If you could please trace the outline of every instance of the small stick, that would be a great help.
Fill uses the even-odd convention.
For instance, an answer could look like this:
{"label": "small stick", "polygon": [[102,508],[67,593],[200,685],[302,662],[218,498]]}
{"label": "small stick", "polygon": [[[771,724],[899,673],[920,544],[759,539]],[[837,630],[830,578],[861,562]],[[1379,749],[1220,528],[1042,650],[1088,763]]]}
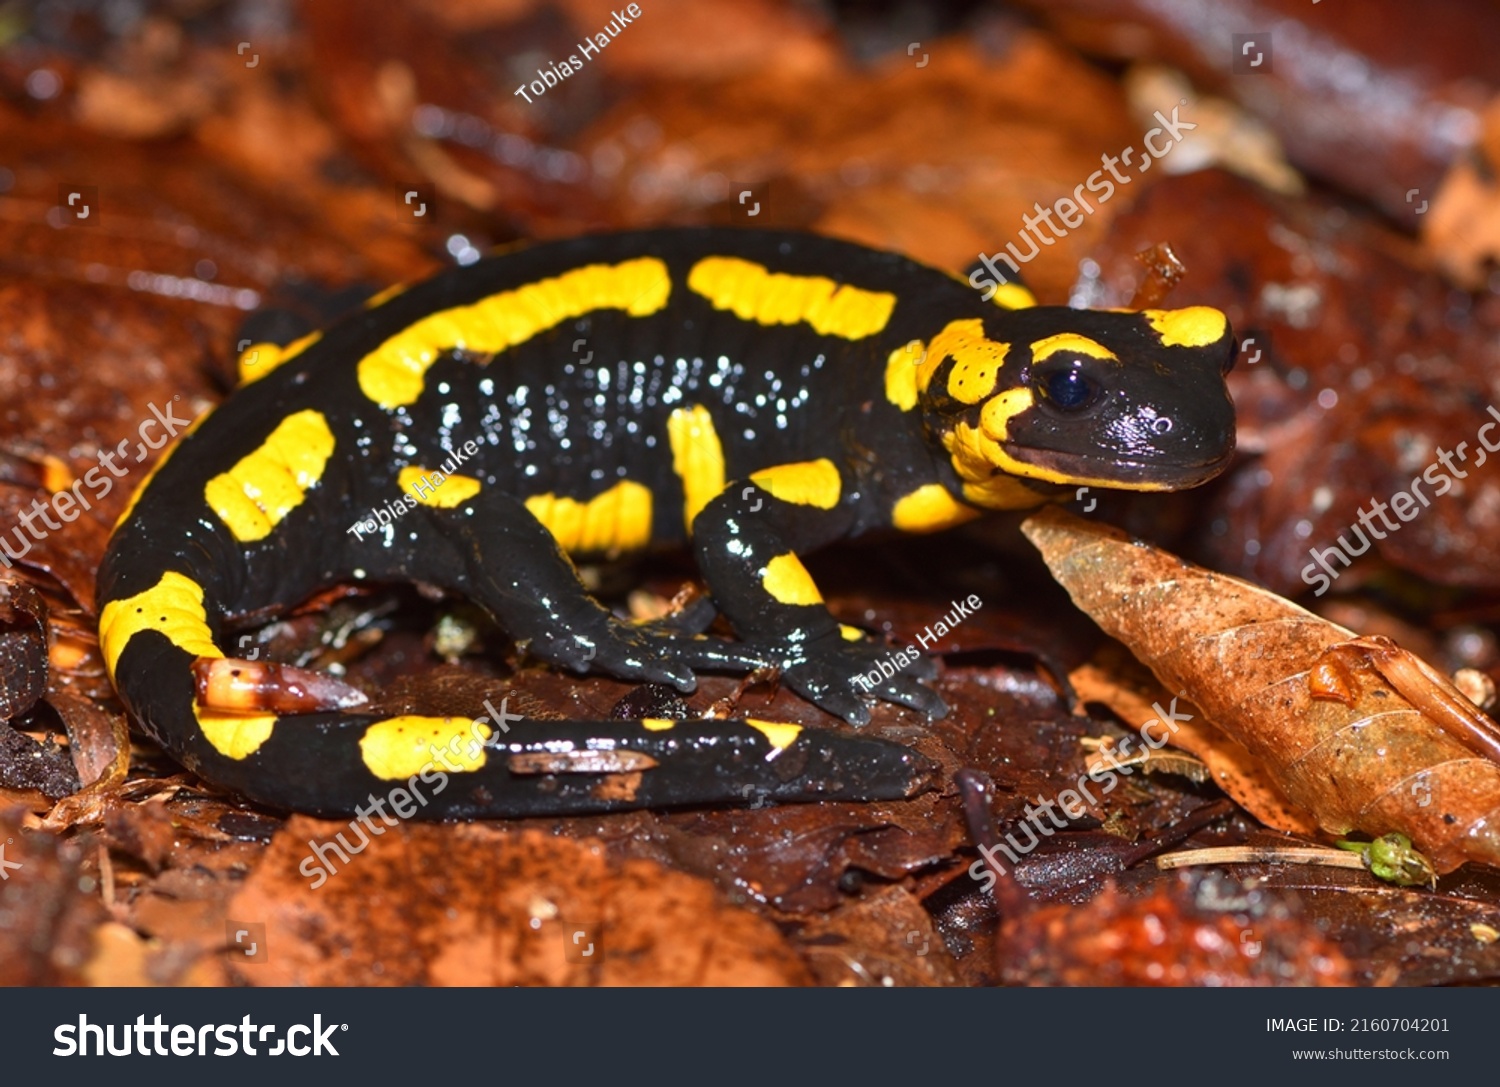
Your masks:
{"label": "small stick", "polygon": [[1358,869],[1366,869],[1366,864],[1360,855],[1340,850],[1315,847],[1243,846],[1229,846],[1188,850],[1157,857],[1156,862],[1158,869],[1168,870],[1203,865],[1256,863],[1287,863]]}
{"label": "small stick", "polygon": [[1361,651],[1380,674],[1399,694],[1456,740],[1477,754],[1500,764],[1500,727],[1444,676],[1420,658],[1383,636],[1368,636],[1342,644]]}

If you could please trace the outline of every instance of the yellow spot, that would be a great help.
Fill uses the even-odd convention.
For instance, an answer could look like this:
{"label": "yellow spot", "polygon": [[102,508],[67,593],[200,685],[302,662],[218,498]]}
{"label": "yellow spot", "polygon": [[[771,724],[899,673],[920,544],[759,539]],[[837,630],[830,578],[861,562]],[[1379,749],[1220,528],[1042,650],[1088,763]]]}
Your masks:
{"label": "yellow spot", "polygon": [[1065,351],[1102,359],[1114,360],[1118,357],[1110,350],[1093,339],[1073,333],[1060,333],[1034,342],[1031,346],[1033,361],[1040,362],[1054,354]]}
{"label": "yellow spot", "polygon": [[994,391],[1010,345],[986,340],[981,343],[968,345],[954,354],[955,363],[949,374],[947,388],[950,396],[963,403],[978,403]]}
{"label": "yellow spot", "polygon": [[1209,345],[1224,338],[1228,325],[1226,315],[1213,307],[1195,306],[1176,310],[1145,310],[1141,313],[1159,335],[1164,346],[1196,347]]}
{"label": "yellow spot", "polygon": [[1033,394],[1029,388],[1017,388],[1008,390],[989,399],[981,410],[980,421],[984,434],[997,442],[1007,441],[1009,421],[1034,406]]}
{"label": "yellow spot", "polygon": [[167,446],[160,457],[144,477],[139,487],[135,490],[114,526],[115,531],[129,518],[143,494],[156,476],[165,466],[172,455],[183,441],[197,429],[213,413],[211,409],[199,416],[175,438]]}
{"label": "yellow spot", "polygon": [[759,487],[781,501],[828,510],[836,507],[841,495],[841,480],[839,472],[831,460],[823,458],[815,461],[784,464],[753,473],[750,478]]}
{"label": "yellow spot", "polygon": [[394,717],[371,724],[359,742],[363,761],[373,775],[383,780],[408,779],[429,769],[451,772],[472,772],[486,765],[487,753],[484,743],[494,732],[490,727],[467,718],[406,715]]}
{"label": "yellow spot", "polygon": [[803,729],[799,725],[746,718],[746,724],[764,734],[776,752],[783,751],[795,741]]}
{"label": "yellow spot", "polygon": [[741,319],[767,326],[807,323],[819,334],[855,340],[876,334],[885,328],[896,302],[895,294],[869,291],[837,283],[825,277],[771,273],[763,265],[733,257],[714,256],[701,259],[688,274],[688,288],[708,299],[716,309],[732,311]]}
{"label": "yellow spot", "polygon": [[922,533],[939,531],[978,517],[980,512],[957,501],[943,485],[935,483],[925,485],[904,496],[895,503],[891,522],[898,530],[914,533]]}
{"label": "yellow spot", "polygon": [[195,704],[194,714],[204,735],[213,747],[226,757],[241,760],[254,753],[272,734],[277,718],[272,714],[244,715],[207,710]]}
{"label": "yellow spot", "polygon": [[399,487],[420,504],[436,508],[450,509],[461,505],[480,492],[482,485],[479,480],[468,476],[456,474],[444,475],[434,469],[427,469],[417,466],[409,466],[399,471],[398,480]]}
{"label": "yellow spot", "polygon": [[[135,635],[150,630],[158,631],[174,646],[193,657],[219,659],[225,656],[214,643],[206,619],[202,586],[187,576],[170,570],[152,587],[130,597],[109,602],[102,610],[99,623],[99,641],[110,677],[115,678],[119,658]],[[194,705],[194,713],[206,738],[222,755],[239,760],[255,752],[270,736],[277,718],[273,715],[237,715],[204,710]]]}
{"label": "yellow spot", "polygon": [[1035,298],[1027,288],[1015,283],[1004,283],[999,286],[991,299],[993,303],[1006,310],[1016,310],[1034,307],[1037,303]]}
{"label": "yellow spot", "polygon": [[947,382],[947,394],[964,403],[978,403],[993,392],[1010,345],[985,338],[982,320],[975,318],[949,322],[929,344],[926,358],[917,368],[916,384],[919,390],[926,391],[938,367],[950,357],[955,360]]}
{"label": "yellow spot", "polygon": [[885,373],[885,388],[888,401],[903,411],[909,411],[916,405],[918,397],[917,382],[918,367],[924,359],[926,348],[921,340],[914,340],[909,343],[892,351],[888,357]]}
{"label": "yellow spot", "polygon": [[366,299],[362,306],[367,310],[373,310],[391,299],[400,295],[408,289],[408,283],[396,283],[380,291]]}
{"label": "yellow spot", "polygon": [[645,718],[640,721],[642,725],[646,730],[653,731],[662,731],[669,730],[675,727],[676,721],[671,719],[655,718]]}
{"label": "yellow spot", "polygon": [[241,385],[247,385],[265,376],[273,370],[296,357],[321,339],[322,331],[314,331],[283,347],[272,343],[257,343],[249,345],[239,356],[237,362],[238,375]]}
{"label": "yellow spot", "polygon": [[933,339],[928,347],[925,358],[918,364],[916,385],[920,391],[926,391],[938,367],[956,347],[971,341],[984,339],[983,322],[978,318],[950,321]]}
{"label": "yellow spot", "polygon": [[725,470],[722,446],[709,411],[699,404],[689,408],[678,408],[673,411],[667,422],[668,437],[673,457],[673,469],[682,482],[685,496],[685,523],[690,533],[693,521],[704,506],[724,490]]}
{"label": "yellow spot", "polygon": [[240,460],[232,469],[211,479],[205,488],[205,499],[238,541],[247,542],[262,539],[305,499],[306,492],[319,482],[335,442],[324,415],[310,408],[285,418],[257,450]]}
{"label": "yellow spot", "polygon": [[422,393],[426,372],[445,351],[461,349],[482,354],[497,354],[575,317],[600,309],[619,309],[633,316],[647,316],[665,307],[671,291],[669,272],[661,260],[646,256],[614,265],[594,264],[485,298],[475,303],[434,313],[401,330],[359,361],[357,373],[362,392],[387,410],[414,403]]}
{"label": "yellow spot", "polygon": [[839,630],[842,640],[853,642],[862,642],[865,638],[865,632],[858,628],[847,624],[840,624]]}
{"label": "yellow spot", "polygon": [[622,481],[585,503],[547,493],[525,499],[525,506],[547,529],[566,553],[615,554],[642,550],[650,543],[652,534],[652,495],[647,487],[633,481]]}
{"label": "yellow spot", "polygon": [[809,605],[822,603],[822,598],[811,577],[795,554],[789,552],[772,558],[761,573],[763,587],[778,602],[790,605]]}

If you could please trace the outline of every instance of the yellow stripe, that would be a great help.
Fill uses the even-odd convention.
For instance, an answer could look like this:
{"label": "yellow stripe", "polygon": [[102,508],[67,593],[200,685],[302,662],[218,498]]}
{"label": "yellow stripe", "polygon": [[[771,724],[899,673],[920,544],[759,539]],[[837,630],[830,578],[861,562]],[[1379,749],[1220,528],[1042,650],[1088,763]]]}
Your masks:
{"label": "yellow stripe", "polygon": [[926,349],[921,340],[914,340],[909,343],[892,351],[888,357],[885,373],[885,387],[887,400],[903,411],[909,411],[916,405],[918,397],[917,380],[918,366],[924,361]]}
{"label": "yellow stripe", "polygon": [[994,474],[995,468],[1011,476],[1035,479],[1072,486],[1096,486],[1104,488],[1139,491],[1171,490],[1171,484],[1150,482],[1132,482],[1073,475],[1017,460],[1009,455],[983,430],[960,423],[942,439],[956,471],[965,481],[964,492],[966,499],[991,509],[1018,509],[1040,504],[1048,500],[1016,482]]}
{"label": "yellow stripe", "polygon": [[897,300],[894,294],[864,290],[823,277],[770,273],[765,266],[735,257],[716,256],[700,259],[689,273],[688,288],[707,299],[716,309],[732,311],[741,319],[767,326],[807,323],[819,334],[857,340],[884,330]]}
{"label": "yellow stripe", "polygon": [[[130,597],[110,602],[102,609],[99,622],[99,643],[111,678],[115,679],[119,657],[135,635],[151,629],[159,632],[173,645],[192,656],[219,659],[225,656],[214,643],[206,619],[202,587],[188,576],[168,570],[154,586]],[[195,704],[194,713],[208,742],[223,755],[238,760],[255,752],[271,736],[276,720],[275,715],[226,714],[203,709]]]}
{"label": "yellow stripe", "polygon": [[822,598],[811,577],[796,555],[790,552],[772,558],[761,573],[762,585],[772,598],[783,604],[794,605],[810,605],[822,603]]}
{"label": "yellow stripe", "polygon": [[162,634],[174,645],[195,657],[223,657],[213,642],[203,603],[203,589],[197,582],[179,572],[167,571],[155,585],[133,596],[107,603],[100,614],[99,641],[110,676],[114,678],[119,658],[132,636],[146,630],[155,630]]}
{"label": "yellow stripe", "polygon": [[444,475],[440,471],[410,465],[398,472],[399,487],[420,504],[436,508],[453,508],[463,504],[480,492],[482,485],[478,479],[460,474]]}
{"label": "yellow stripe", "polygon": [[205,499],[238,541],[247,542],[262,539],[305,499],[306,492],[319,482],[335,442],[324,415],[310,408],[285,418],[257,450],[240,460],[232,469],[211,479],[205,488]]}
{"label": "yellow stripe", "polygon": [[649,731],[662,731],[669,730],[675,727],[676,721],[672,719],[654,718],[645,718],[641,720],[642,726]]}
{"label": "yellow stripe", "polygon": [[619,309],[633,316],[645,316],[664,309],[671,292],[670,277],[663,261],[647,256],[612,265],[594,264],[485,298],[475,303],[438,312],[409,325],[359,361],[357,373],[362,392],[387,410],[414,403],[423,392],[425,373],[443,352],[458,349],[494,355],[567,321],[599,309]]}
{"label": "yellow stripe", "polygon": [[750,478],[759,487],[781,501],[829,510],[837,505],[841,495],[841,479],[838,470],[830,459],[822,458],[815,461],[791,463],[775,466],[752,474]]}
{"label": "yellow stripe", "polygon": [[549,494],[536,495],[525,500],[525,506],[550,532],[563,550],[569,553],[622,553],[642,550],[650,543],[652,534],[652,496],[648,487],[632,481],[623,480],[610,489],[585,502]]}
{"label": "yellow stripe", "polygon": [[670,416],[667,425],[669,442],[673,457],[673,470],[682,482],[685,496],[685,524],[690,533],[694,519],[704,506],[724,490],[725,470],[722,447],[709,411],[700,404],[689,408],[676,408]]}
{"label": "yellow stripe", "polygon": [[278,367],[298,356],[321,339],[322,331],[314,331],[283,347],[269,342],[250,344],[239,356],[237,362],[238,377],[242,387],[262,378]]}
{"label": "yellow stripe", "polygon": [[922,486],[904,496],[895,503],[891,522],[898,530],[914,533],[923,533],[939,531],[978,517],[979,511],[958,502],[942,484],[933,483]]}
{"label": "yellow stripe", "polygon": [[1073,333],[1060,333],[1034,342],[1031,346],[1033,361],[1040,362],[1058,352],[1067,351],[1102,359],[1114,360],[1118,357],[1111,351],[1096,341],[1084,336]]}
{"label": "yellow stripe", "polygon": [[[1045,504],[1050,499],[1025,486],[1016,476],[999,474],[980,481],[964,482],[963,490],[965,500],[977,506],[993,510],[1011,510],[1028,509]],[[1108,482],[1101,486],[1111,486]]]}
{"label": "yellow stripe", "polygon": [[1179,346],[1194,347],[1210,345],[1224,338],[1228,325],[1226,316],[1220,311],[1211,307],[1195,306],[1176,310],[1143,310],[1142,314],[1161,338],[1163,346]]}
{"label": "yellow stripe", "polygon": [[431,769],[449,772],[471,772],[481,768],[487,763],[487,751],[484,744],[494,732],[489,726],[467,718],[403,715],[376,722],[366,730],[359,744],[363,761],[373,775],[382,780],[405,780]]}

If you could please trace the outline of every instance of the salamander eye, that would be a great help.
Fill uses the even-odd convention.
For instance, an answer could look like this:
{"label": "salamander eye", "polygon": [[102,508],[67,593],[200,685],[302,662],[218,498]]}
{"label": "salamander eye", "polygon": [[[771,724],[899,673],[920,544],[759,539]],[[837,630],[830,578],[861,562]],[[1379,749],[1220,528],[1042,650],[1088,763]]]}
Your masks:
{"label": "salamander eye", "polygon": [[1082,411],[1092,405],[1098,397],[1098,385],[1078,369],[1068,368],[1055,370],[1043,376],[1038,385],[1044,398],[1059,410],[1066,412]]}

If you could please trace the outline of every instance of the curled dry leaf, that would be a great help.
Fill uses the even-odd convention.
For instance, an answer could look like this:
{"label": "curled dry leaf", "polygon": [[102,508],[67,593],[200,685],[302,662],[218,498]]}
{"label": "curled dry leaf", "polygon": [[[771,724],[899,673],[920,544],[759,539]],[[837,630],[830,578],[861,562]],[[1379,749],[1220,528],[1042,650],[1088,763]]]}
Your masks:
{"label": "curled dry leaf", "polygon": [[1500,866],[1500,766],[1483,752],[1494,748],[1500,729],[1428,667],[1383,639],[1364,639],[1250,583],[1202,569],[1119,532],[1049,509],[1028,519],[1022,528],[1077,605],[1131,650],[1173,691],[1183,691],[1222,730],[1262,762],[1289,798],[1310,813],[1324,831],[1335,835],[1405,833],[1442,873],[1471,860]]}
{"label": "curled dry leaf", "polygon": [[127,721],[123,714],[111,712],[67,688],[55,687],[48,693],[48,700],[65,723],[69,738],[69,751],[82,788],[61,797],[47,814],[42,824],[45,829],[59,832],[73,825],[102,823],[125,787],[130,765],[130,741]]}
{"label": "curled dry leaf", "polygon": [[[1316,835],[1317,822],[1285,796],[1275,777],[1257,758],[1211,723],[1191,704],[1179,704],[1175,730],[1169,733],[1153,706],[1170,696],[1141,665],[1113,643],[1103,645],[1093,660],[1070,673],[1071,681],[1083,700],[1103,703],[1134,728],[1147,730],[1153,744],[1165,740],[1203,760],[1214,783],[1265,825],[1293,834]],[[1091,759],[1088,766],[1122,765],[1123,744],[1116,744],[1108,759],[1101,754]]]}
{"label": "curled dry leaf", "polygon": [[0,581],[0,720],[11,720],[29,711],[46,691],[48,679],[47,607],[39,593],[30,585],[19,579]]}

